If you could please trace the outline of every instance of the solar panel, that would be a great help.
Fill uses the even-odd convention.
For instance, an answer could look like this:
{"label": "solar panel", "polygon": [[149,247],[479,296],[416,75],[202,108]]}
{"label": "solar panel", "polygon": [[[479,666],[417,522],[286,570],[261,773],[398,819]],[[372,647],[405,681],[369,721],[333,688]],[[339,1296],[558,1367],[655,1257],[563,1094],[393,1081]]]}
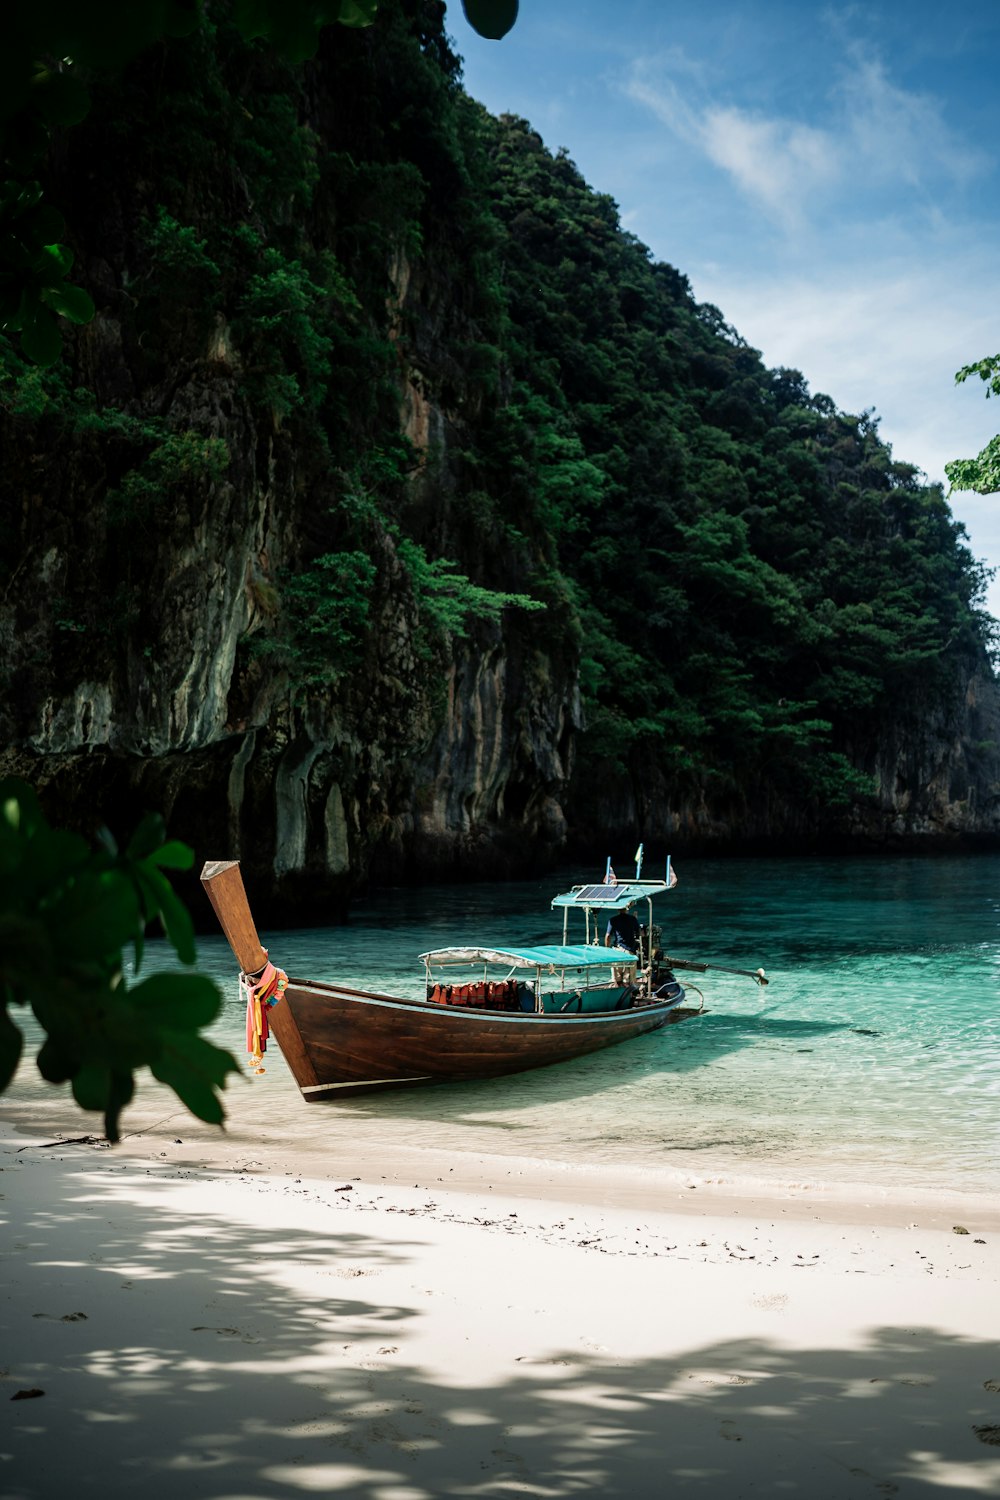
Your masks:
{"label": "solar panel", "polygon": [[619,900],[623,894],[621,886],[601,884],[592,886],[581,887],[574,892],[575,900],[581,904],[585,902],[596,904],[602,902],[613,902]]}

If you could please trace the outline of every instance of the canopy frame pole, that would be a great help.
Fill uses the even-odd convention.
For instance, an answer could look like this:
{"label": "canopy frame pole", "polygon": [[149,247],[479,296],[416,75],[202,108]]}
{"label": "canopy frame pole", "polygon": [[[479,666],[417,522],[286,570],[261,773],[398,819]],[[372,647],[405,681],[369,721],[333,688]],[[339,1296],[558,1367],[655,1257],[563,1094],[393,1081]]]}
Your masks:
{"label": "canopy frame pole", "polygon": [[[653,910],[652,895],[647,895],[647,946],[644,999],[650,999],[652,995],[653,951]],[[640,939],[640,954],[641,952],[641,937]]]}

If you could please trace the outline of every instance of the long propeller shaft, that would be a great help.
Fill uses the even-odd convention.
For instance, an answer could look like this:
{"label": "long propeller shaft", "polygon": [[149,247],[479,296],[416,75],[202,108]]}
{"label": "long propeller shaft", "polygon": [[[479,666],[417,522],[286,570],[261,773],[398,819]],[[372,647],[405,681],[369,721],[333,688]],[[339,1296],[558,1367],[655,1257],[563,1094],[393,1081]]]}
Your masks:
{"label": "long propeller shaft", "polygon": [[680,968],[702,973],[710,971],[726,973],[751,978],[760,986],[767,986],[769,982],[763,967],[753,971],[697,961],[685,960],[665,955],[662,962],[672,968]]}

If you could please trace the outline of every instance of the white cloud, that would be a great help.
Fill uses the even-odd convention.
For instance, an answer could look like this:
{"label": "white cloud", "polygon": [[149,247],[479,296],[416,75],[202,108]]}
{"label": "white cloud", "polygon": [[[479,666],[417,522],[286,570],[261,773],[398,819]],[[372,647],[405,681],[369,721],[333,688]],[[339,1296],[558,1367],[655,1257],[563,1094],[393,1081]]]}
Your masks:
{"label": "white cloud", "polygon": [[[810,208],[818,204],[848,212],[864,189],[887,183],[905,186],[922,197],[921,209],[933,219],[939,214],[933,197],[935,184],[964,185],[993,166],[992,158],[951,131],[944,121],[940,101],[929,95],[906,90],[893,83],[882,61],[853,40],[842,50],[839,76],[832,65],[827,95],[810,95],[803,103],[812,119],[771,116],[708,95],[705,74],[676,52],[634,60],[623,88],[630,98],[650,110],[669,130],[727,173],[738,190],[786,231],[803,226]],[[686,79],[687,94],[676,80],[682,75]]]}
{"label": "white cloud", "polygon": [[696,108],[687,101],[672,78],[664,75],[664,59],[658,58],[654,70],[645,61],[635,63],[625,89],[631,99],[649,108],[674,134],[695,147],[729,175],[743,193],[760,203],[768,214],[787,229],[800,223],[803,204],[819,185],[828,184],[840,171],[839,150],[828,133],[811,125],[766,117],[734,106],[709,104]]}
{"label": "white cloud", "polygon": [[646,106],[665,125],[682,139],[692,144],[699,144],[701,132],[698,115],[684,100],[678,87],[669,76],[662,73],[665,63],[661,56],[658,67],[661,76],[655,81],[651,79],[649,65],[642,61],[634,62],[624,90],[631,99]]}
{"label": "white cloud", "polygon": [[714,163],[730,173],[739,188],[751,198],[756,198],[776,220],[788,228],[800,223],[803,205],[816,190],[834,181],[840,174],[839,152],[827,133],[814,127],[781,120],[768,120],[731,107],[709,109],[702,120],[700,133],[704,151]]}
{"label": "white cloud", "polygon": [[962,141],[944,122],[941,103],[931,96],[901,89],[891,81],[880,58],[863,56],[860,44],[852,44],[849,62],[836,91],[856,157],[879,179],[894,178],[916,188],[925,188],[940,174],[963,185],[992,164],[986,153]]}

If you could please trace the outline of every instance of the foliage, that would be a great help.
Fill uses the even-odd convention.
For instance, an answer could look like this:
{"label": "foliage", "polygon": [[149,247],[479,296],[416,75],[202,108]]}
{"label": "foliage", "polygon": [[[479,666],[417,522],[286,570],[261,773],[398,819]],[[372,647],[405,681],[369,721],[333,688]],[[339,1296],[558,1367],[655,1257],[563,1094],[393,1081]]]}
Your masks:
{"label": "foliage", "polygon": [[987,384],[986,395],[987,399],[992,395],[1000,396],[1000,354],[990,357],[986,357],[969,365],[963,366],[956,374],[955,378],[956,384],[961,384],[974,375],[978,375],[983,382]]}
{"label": "foliage", "polygon": [[29,359],[44,367],[58,360],[62,347],[56,315],[83,324],[93,317],[94,307],[88,293],[66,281],[73,262],[72,252],[60,242],[66,228],[60,213],[42,202],[42,191],[32,174],[46,151],[51,131],[76,125],[90,110],[90,94],[82,76],[95,67],[118,67],[161,35],[186,35],[199,24],[200,6],[190,0],[154,0],[140,7],[115,0],[92,6],[42,5],[17,0],[13,15],[7,14],[3,47],[0,51],[0,162],[5,180],[0,187],[0,331],[20,334],[21,349]]}
{"label": "foliage", "polygon": [[1000,492],[1000,433],[991,439],[974,459],[949,461],[945,466],[945,472],[954,490],[963,491],[969,490],[984,494]]}
{"label": "foliage", "polygon": [[194,431],[168,433],[140,464],[126,472],[118,489],[109,491],[107,497],[109,520],[118,525],[141,523],[148,520],[157,509],[166,510],[175,502],[179,492],[193,484],[220,482],[225,476],[229,462],[229,452],[226,442],[219,438],[206,437]]}
{"label": "foliage", "polygon": [[233,10],[233,21],[240,33],[248,40],[259,38],[268,40],[278,52],[293,62],[301,62],[315,55],[322,27],[334,22],[350,27],[365,27],[373,24],[379,0],[311,0],[307,3],[284,0],[236,0]]}
{"label": "foliage", "polygon": [[423,547],[411,538],[398,536],[397,551],[409,574],[421,616],[435,629],[465,639],[470,621],[496,621],[504,608],[513,607],[532,612],[546,609],[544,602],[516,593],[489,589],[474,583],[459,571],[456,562],[443,558],[429,559]]}
{"label": "foliage", "polygon": [[[96,311],[88,293],[66,280],[73,263],[73,252],[59,241],[66,230],[61,214],[41,202],[41,187],[28,176],[44,154],[52,130],[77,125],[90,112],[89,74],[118,69],[157,40],[190,36],[209,25],[202,0],[147,0],[140,6],[128,0],[105,0],[81,6],[35,4],[30,0],[14,0],[0,57],[0,161],[5,179],[0,186],[0,332],[20,335],[23,354],[40,366],[54,365],[62,350],[57,317],[86,324]],[[231,22],[245,41],[265,40],[287,61],[298,64],[316,55],[321,31],[333,22],[352,29],[373,25],[379,0],[233,0]],[[517,0],[462,0],[469,25],[486,37],[501,38],[517,18]]]}
{"label": "foliage", "polygon": [[323,554],[302,572],[283,576],[276,597],[278,623],[275,633],[262,635],[255,643],[256,654],[274,656],[287,666],[294,681],[308,686],[331,685],[358,665],[358,656],[370,610],[377,567],[364,552],[355,550]]}
{"label": "foliage", "polygon": [[[62,216],[43,202],[40,184],[23,175],[35,168],[45,152],[52,130],[77,125],[91,110],[87,78],[94,71],[119,69],[137,53],[163,37],[189,36],[205,23],[200,0],[155,0],[140,6],[115,0],[85,6],[39,5],[17,0],[14,17],[9,17],[0,64],[0,151],[6,180],[0,187],[0,331],[20,334],[22,352],[38,365],[49,366],[59,358],[62,346],[56,316],[84,324],[95,315],[89,294],[66,281],[74,255],[60,240],[66,229]],[[293,62],[314,55],[322,27],[334,21],[353,28],[372,24],[378,0],[300,0],[235,0],[233,22],[246,38],[264,37]]]}
{"label": "foliage", "polygon": [[254,395],[283,416],[304,402],[315,405],[322,400],[332,368],[330,358],[334,343],[332,325],[358,310],[358,302],[331,253],[318,258],[321,281],[315,281],[302,263],[269,246],[262,251],[259,271],[249,279],[234,326],[237,335],[244,335]]}
{"label": "foliage", "polygon": [[219,1094],[230,1072],[239,1071],[233,1058],[198,1034],[218,1015],[222,997],[213,981],[197,974],[155,974],[137,982],[126,977],[123,950],[131,945],[136,975],[140,971],[147,925],[158,920],[183,964],[196,962],[191,919],[172,889],[166,871],[190,869],[194,855],[186,845],[166,840],[159,816],[146,817],[123,852],[105,830],[94,850],[79,836],[49,825],[30,786],[10,777],[0,783],[0,994],[0,1092],[11,1082],[23,1048],[23,1036],[11,1013],[14,1007],[29,1007],[46,1035],[36,1061],[43,1078],[54,1084],[69,1082],[80,1108],[103,1112],[107,1138],[118,1140],[120,1113],[133,1097],[135,1071],[146,1066],[201,1120],[220,1124],[224,1116]]}
{"label": "foliage", "polygon": [[208,251],[208,240],[191,225],[179,222],[162,204],[157,204],[155,215],[140,226],[139,243],[145,264],[144,273],[137,279],[143,332],[151,331],[158,322],[179,323],[184,331],[191,326],[203,337],[218,306],[222,273],[220,266]]}
{"label": "foliage", "polygon": [[[1000,433],[990,440],[975,459],[953,460],[945,465],[945,472],[953,488],[960,491],[969,490],[986,494],[1000,491]],[[963,367],[956,374],[956,383],[960,384],[977,374],[987,386],[985,396],[1000,395],[1000,353]]]}

